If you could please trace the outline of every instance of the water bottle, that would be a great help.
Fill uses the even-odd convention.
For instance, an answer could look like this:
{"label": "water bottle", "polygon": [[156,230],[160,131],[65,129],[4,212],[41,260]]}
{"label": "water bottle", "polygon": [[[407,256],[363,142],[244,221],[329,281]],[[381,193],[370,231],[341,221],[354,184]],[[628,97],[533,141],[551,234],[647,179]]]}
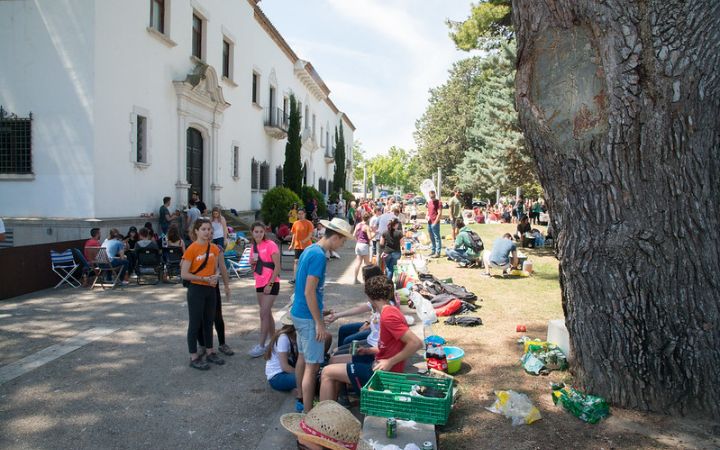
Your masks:
{"label": "water bottle", "polygon": [[432,322],[427,319],[423,321],[423,330],[424,338],[426,338],[433,335],[432,326]]}

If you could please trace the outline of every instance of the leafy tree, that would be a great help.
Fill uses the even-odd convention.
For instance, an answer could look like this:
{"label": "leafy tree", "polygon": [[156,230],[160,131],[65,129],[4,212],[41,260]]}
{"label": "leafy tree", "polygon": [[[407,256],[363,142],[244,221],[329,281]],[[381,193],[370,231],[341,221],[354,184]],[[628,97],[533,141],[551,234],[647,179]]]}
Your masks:
{"label": "leafy tree", "polygon": [[483,60],[483,83],[477,94],[477,103],[473,127],[468,130],[471,147],[455,170],[459,186],[482,196],[492,196],[498,188],[504,193],[519,185],[525,191],[537,184],[534,162],[526,150],[514,105],[514,64],[515,56],[513,46],[504,43],[500,50]]}
{"label": "leafy tree", "polygon": [[277,226],[288,221],[288,214],[294,202],[300,204],[300,197],[290,189],[283,186],[277,186],[266,192],[262,200],[260,213],[265,223],[273,226]]}
{"label": "leafy tree", "polygon": [[424,114],[416,123],[415,139],[419,158],[419,171],[427,177],[436,172],[437,168],[441,168],[445,182],[451,184],[458,182],[453,170],[463,159],[466,153],[471,147],[468,137],[468,131],[473,125],[477,93],[482,84],[483,61],[482,57],[473,57],[455,63],[450,71],[448,81],[439,87],[430,90],[429,104]]}
{"label": "leafy tree", "polygon": [[342,120],[340,121],[339,128],[335,128],[335,145],[336,149],[335,158],[335,168],[333,180],[333,189],[338,192],[342,189],[346,190],[346,166],[345,145]]}
{"label": "leafy tree", "polygon": [[720,413],[720,311],[718,271],[720,244],[716,231],[720,225],[720,83],[717,73],[720,51],[717,42],[720,18],[717,0],[628,2],[602,2],[595,0],[576,0],[564,2],[514,1],[513,18],[516,22],[518,49],[516,88],[517,105],[526,143],[536,160],[558,246],[563,310],[573,352],[572,367],[577,384],[619,406],[670,413],[700,413],[716,418]]}
{"label": "leafy tree", "polygon": [[460,22],[452,21],[445,21],[451,30],[450,36],[459,49],[467,51],[478,49],[488,50],[498,47],[502,42],[511,40],[514,34],[512,26],[511,7],[511,0],[486,0],[472,5],[471,15],[464,21]]}
{"label": "leafy tree", "polygon": [[415,153],[407,151],[398,147],[392,146],[386,154],[374,156],[366,162],[369,177],[375,175],[376,184],[387,187],[397,187],[404,191],[418,190],[419,182],[414,186],[410,182],[416,179],[412,176],[417,172],[418,163],[418,159]]}
{"label": "leafy tree", "polygon": [[365,164],[365,151],[362,147],[362,143],[358,140],[356,140],[353,145],[352,151],[353,153],[353,180],[362,182],[363,178],[363,168]]}
{"label": "leafy tree", "polygon": [[301,115],[294,95],[292,93],[289,100],[290,106],[288,136],[285,151],[285,159],[283,169],[284,186],[290,189],[299,196],[302,183],[302,174],[301,151],[302,144],[300,135],[301,119]]}

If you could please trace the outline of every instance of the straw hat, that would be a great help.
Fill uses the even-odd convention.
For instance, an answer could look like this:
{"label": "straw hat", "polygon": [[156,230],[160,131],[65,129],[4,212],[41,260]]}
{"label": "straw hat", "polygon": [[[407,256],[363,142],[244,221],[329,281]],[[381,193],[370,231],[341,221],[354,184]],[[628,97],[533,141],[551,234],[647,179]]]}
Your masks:
{"label": "straw hat", "polygon": [[347,221],[340,218],[333,218],[332,221],[320,220],[320,223],[326,228],[336,232],[343,235],[348,238],[353,238],[352,227]]}
{"label": "straw hat", "polygon": [[291,413],[282,415],[280,420],[283,427],[303,440],[320,445],[329,449],[340,450],[356,449],[360,436],[361,424],[348,410],[332,400],[327,400],[319,403],[307,414]]}

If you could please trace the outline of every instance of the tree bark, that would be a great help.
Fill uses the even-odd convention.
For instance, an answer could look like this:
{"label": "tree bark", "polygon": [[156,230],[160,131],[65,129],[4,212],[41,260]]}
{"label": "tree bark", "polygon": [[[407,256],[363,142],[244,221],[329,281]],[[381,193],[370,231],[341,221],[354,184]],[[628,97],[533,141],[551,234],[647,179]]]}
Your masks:
{"label": "tree bark", "polygon": [[513,14],[518,44],[516,103],[528,145],[536,162],[557,235],[563,305],[574,358],[572,368],[581,386],[624,407],[672,413],[698,411],[720,414],[720,216],[720,54],[720,2],[713,0],[536,0],[513,0]]}

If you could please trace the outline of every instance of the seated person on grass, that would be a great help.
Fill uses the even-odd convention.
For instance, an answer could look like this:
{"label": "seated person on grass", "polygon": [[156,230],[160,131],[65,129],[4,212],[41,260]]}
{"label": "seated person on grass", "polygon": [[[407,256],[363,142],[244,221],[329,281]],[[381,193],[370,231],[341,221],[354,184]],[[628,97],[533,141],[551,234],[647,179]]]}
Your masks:
{"label": "seated person on grass", "polygon": [[[512,267],[518,267],[518,263],[517,250],[511,234],[505,233],[502,237],[495,240],[491,251],[487,250],[483,251],[483,258],[485,269],[484,276],[489,277],[491,276],[490,267],[494,267],[503,269],[503,275]],[[512,266],[510,258],[512,254]]]}
{"label": "seated person on grass", "polygon": [[446,254],[449,260],[458,262],[460,267],[467,267],[476,263],[478,260],[482,251],[482,242],[476,242],[471,235],[475,234],[469,227],[465,225],[462,218],[456,219],[455,228],[459,231],[454,243],[454,248],[446,248]]}
{"label": "seated person on grass", "polygon": [[527,216],[523,215],[521,218],[520,223],[518,223],[515,235],[515,239],[520,242],[523,248],[528,247],[534,247],[534,236],[531,235],[531,225]]}
{"label": "seated person on grass", "polygon": [[391,371],[400,373],[404,372],[406,360],[423,347],[422,341],[409,328],[404,316],[396,306],[390,305],[389,299],[393,293],[393,283],[385,277],[375,276],[365,282],[365,291],[375,311],[380,311],[380,328],[379,341],[377,349],[362,349],[360,357],[367,353],[374,353],[374,359],[372,363],[358,361],[345,364],[332,364],[325,367],[322,372],[320,388],[320,400],[336,400],[341,387],[349,383],[358,394],[370,378],[375,370]]}

